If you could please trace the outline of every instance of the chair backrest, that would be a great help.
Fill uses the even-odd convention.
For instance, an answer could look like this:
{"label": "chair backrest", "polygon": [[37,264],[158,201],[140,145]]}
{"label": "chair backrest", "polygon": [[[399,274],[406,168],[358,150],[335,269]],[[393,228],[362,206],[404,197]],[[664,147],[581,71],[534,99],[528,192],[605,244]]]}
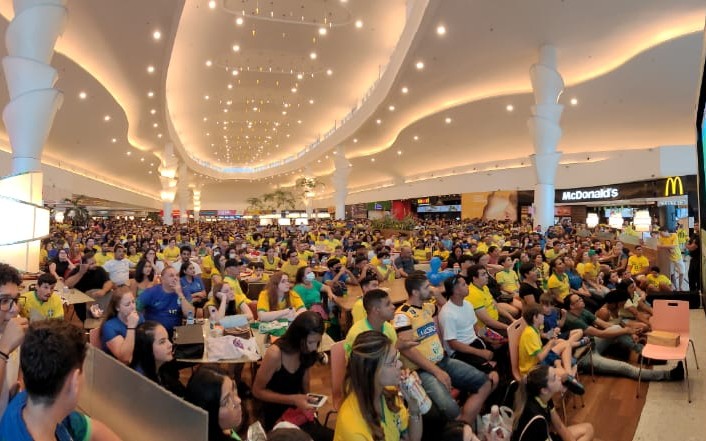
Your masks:
{"label": "chair backrest", "polygon": [[90,329],[89,332],[89,343],[93,346],[99,349],[101,349],[100,331],[100,327],[95,327],[97,328]]}
{"label": "chair backrest", "polygon": [[258,320],[257,306],[257,302],[256,300],[252,300],[248,302],[248,306],[250,309],[253,316],[254,320]]}
{"label": "chair backrest", "polygon": [[346,369],[346,364],[347,364],[344,346],[345,341],[340,341],[333,344],[330,351],[331,382],[332,392],[332,405],[334,410],[338,411],[344,399],[344,385]]}
{"label": "chair backrest", "polygon": [[650,320],[651,325],[653,330],[659,330],[679,333],[688,334],[690,328],[689,321],[690,317],[688,301],[672,300],[654,300],[653,307],[653,315]]}
{"label": "chair backrest", "polygon": [[508,348],[510,357],[512,374],[516,381],[521,381],[521,376],[519,370],[519,343],[520,337],[526,326],[525,320],[521,318],[516,320],[509,325],[507,329],[508,337]]}

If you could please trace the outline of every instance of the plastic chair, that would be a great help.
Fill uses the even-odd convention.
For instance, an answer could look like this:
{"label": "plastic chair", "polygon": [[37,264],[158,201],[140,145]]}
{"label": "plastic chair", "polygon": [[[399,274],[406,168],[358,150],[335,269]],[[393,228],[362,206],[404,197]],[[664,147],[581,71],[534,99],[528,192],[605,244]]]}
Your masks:
{"label": "plastic chair", "polygon": [[638,376],[638,385],[636,395],[639,399],[639,389],[641,381],[641,374],[645,357],[657,360],[679,360],[684,362],[685,374],[685,378],[687,385],[687,392],[688,402],[691,403],[691,396],[687,358],[688,347],[690,343],[698,371],[699,367],[693,340],[690,338],[689,307],[689,301],[662,300],[655,300],[653,307],[654,314],[650,321],[653,330],[667,331],[679,334],[680,338],[680,344],[676,347],[669,347],[647,343],[644,347],[640,359],[640,368]]}
{"label": "plastic chair", "polygon": [[527,325],[524,319],[520,318],[511,323],[507,328],[508,340],[508,347],[511,364],[511,370],[514,382],[521,382],[521,375],[519,371],[519,343],[520,337]]}
{"label": "plastic chair", "polygon": [[345,341],[340,341],[333,344],[330,351],[331,355],[330,359],[331,375],[331,386],[332,390],[331,399],[332,408],[325,417],[324,426],[327,426],[330,415],[334,413],[337,413],[344,399],[344,384],[346,368],[346,358],[344,346]]}
{"label": "plastic chair", "polygon": [[101,349],[100,328],[101,327],[95,327],[97,328],[90,329],[89,332],[89,343],[93,346],[99,349]]}

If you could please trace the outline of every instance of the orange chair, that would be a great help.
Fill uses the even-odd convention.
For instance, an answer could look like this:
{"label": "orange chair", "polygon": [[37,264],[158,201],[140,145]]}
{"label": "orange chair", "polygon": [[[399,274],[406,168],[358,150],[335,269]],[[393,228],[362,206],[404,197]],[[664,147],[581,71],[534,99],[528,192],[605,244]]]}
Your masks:
{"label": "orange chair", "polygon": [[248,306],[250,309],[254,319],[256,322],[258,319],[257,306],[257,302],[256,300],[252,300],[248,302]]}
{"label": "orange chair", "polygon": [[519,371],[519,343],[521,335],[527,325],[523,318],[521,318],[516,320],[508,326],[507,330],[508,338],[508,347],[511,364],[511,370],[514,382],[521,382],[521,375]]}
{"label": "orange chair", "polygon": [[691,397],[687,359],[688,345],[691,344],[692,349],[697,368],[699,369],[698,359],[697,359],[693,340],[690,337],[690,324],[689,301],[663,300],[655,300],[653,307],[653,315],[650,321],[653,330],[666,331],[676,333],[680,335],[680,344],[676,347],[669,347],[647,343],[642,350],[642,357],[640,357],[640,369],[638,377],[638,384],[636,396],[639,398],[639,391],[641,380],[641,373],[645,357],[657,360],[678,360],[683,361],[686,375],[687,391],[688,402],[691,403]]}
{"label": "orange chair", "polygon": [[95,327],[97,328],[90,329],[89,332],[89,343],[93,346],[99,349],[101,349],[100,329],[100,327]]}
{"label": "orange chair", "polygon": [[337,413],[344,399],[344,383],[347,363],[344,346],[345,341],[340,341],[333,344],[330,351],[331,382],[332,390],[331,399],[332,409],[327,414],[324,422],[324,426],[327,426],[330,415],[334,413]]}

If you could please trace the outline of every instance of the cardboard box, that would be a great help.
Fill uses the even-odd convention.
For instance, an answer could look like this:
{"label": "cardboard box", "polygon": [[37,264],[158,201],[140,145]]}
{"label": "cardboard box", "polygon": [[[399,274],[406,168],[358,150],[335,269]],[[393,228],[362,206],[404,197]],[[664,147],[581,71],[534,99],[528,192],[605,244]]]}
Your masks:
{"label": "cardboard box", "polygon": [[680,342],[680,335],[676,333],[665,331],[652,331],[647,334],[647,343],[652,344],[663,346],[671,347],[675,347],[679,346]]}

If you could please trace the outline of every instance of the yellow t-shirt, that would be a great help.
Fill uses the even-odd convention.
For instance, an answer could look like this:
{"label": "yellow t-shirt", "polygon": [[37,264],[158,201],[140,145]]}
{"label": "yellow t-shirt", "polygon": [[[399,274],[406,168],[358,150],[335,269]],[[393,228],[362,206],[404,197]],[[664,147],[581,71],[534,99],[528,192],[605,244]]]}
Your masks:
{"label": "yellow t-shirt", "polygon": [[[344,401],[338,413],[334,436],[334,441],[372,441],[373,438],[369,428],[361,412],[359,404],[355,393],[350,393]],[[408,426],[408,412],[398,394],[396,401],[396,405],[401,409],[397,412],[393,412],[388,408],[384,398],[381,404],[383,411],[381,422],[384,433],[384,439],[387,441],[399,441],[402,435],[406,433]]]}
{"label": "yellow t-shirt", "polygon": [[434,250],[433,256],[435,256],[439,257],[442,261],[446,261],[450,255],[450,252],[446,250],[443,251],[437,250],[435,252]]}
{"label": "yellow t-shirt", "polygon": [[179,247],[171,247],[167,246],[163,251],[163,258],[170,261],[171,262],[175,262],[180,256],[180,251]]}
{"label": "yellow t-shirt", "polygon": [[519,371],[522,376],[526,375],[539,361],[537,357],[542,349],[541,337],[538,330],[532,326],[527,326],[522,333],[519,342],[519,358],[518,367]]}
{"label": "yellow t-shirt", "polygon": [[363,301],[362,297],[355,301],[351,311],[352,317],[352,323],[354,324],[363,319],[367,318],[367,313],[364,308]]}
{"label": "yellow t-shirt", "polygon": [[599,270],[599,266],[592,263],[592,262],[588,262],[584,264],[582,277],[587,280],[591,280],[591,281],[595,280],[598,276]]}
{"label": "yellow t-shirt", "polygon": [[[270,312],[268,294],[267,290],[262,290],[258,298],[257,307],[257,311],[261,311]],[[292,309],[297,310],[305,307],[304,303],[299,295],[293,291],[289,291],[289,302]],[[277,310],[282,310],[287,308],[286,299],[283,298],[279,303],[278,301]]]}
{"label": "yellow t-shirt", "polygon": [[202,273],[201,275],[202,279],[209,279],[212,277],[213,271],[215,268],[215,264],[211,255],[205,255],[201,260],[201,267]]}
{"label": "yellow t-shirt", "polygon": [[585,266],[586,264],[582,262],[581,262],[576,265],[576,268],[575,268],[579,275],[583,278],[585,270]]}
{"label": "yellow t-shirt", "polygon": [[495,276],[496,280],[503,290],[511,292],[519,292],[519,279],[518,274],[511,270],[504,270],[498,272]]}
{"label": "yellow t-shirt", "polygon": [[[63,318],[64,316],[63,303],[61,297],[53,292],[46,302],[42,302],[37,296],[35,291],[31,291],[21,296],[25,298],[24,306],[23,304],[20,312],[23,317],[30,319],[34,319],[38,315],[44,318]],[[32,311],[36,311],[33,314]]]}
{"label": "yellow t-shirt", "polygon": [[[246,304],[250,301],[244,294],[240,293],[235,293],[234,297],[235,307],[235,314],[241,314],[241,306],[244,302]],[[204,306],[205,310],[210,306],[219,307],[218,299],[213,295],[206,303]]]}
{"label": "yellow t-shirt", "polygon": [[396,277],[396,274],[394,268],[390,265],[389,264],[386,268],[382,265],[377,265],[377,269],[382,275],[384,280],[390,281],[394,281]]}
{"label": "yellow t-shirt", "polygon": [[227,283],[232,289],[236,297],[241,296],[242,296],[246,297],[241,288],[239,280],[237,280],[230,276],[225,276],[223,279],[223,283]]}
{"label": "yellow t-shirt", "polygon": [[629,270],[632,275],[637,275],[644,272],[645,269],[649,268],[650,264],[648,259],[644,255],[642,256],[633,255],[628,258],[628,262],[627,266]]}
{"label": "yellow t-shirt", "polygon": [[662,274],[659,274],[655,276],[649,273],[646,277],[646,281],[649,286],[657,290],[660,290],[660,285],[671,286],[672,284],[669,278]]}
{"label": "yellow t-shirt", "polygon": [[266,256],[264,257],[263,257],[262,261],[264,265],[264,270],[269,271],[276,271],[280,268],[279,267],[281,260],[280,258],[276,256],[273,258],[273,262],[269,261],[267,256]]}
{"label": "yellow t-shirt", "polygon": [[418,261],[423,261],[428,260],[428,251],[427,249],[421,250],[423,249],[415,249],[413,253],[413,258],[417,260]]}
{"label": "yellow t-shirt", "polygon": [[142,253],[137,253],[126,257],[128,260],[136,265],[138,263],[142,256]]}
{"label": "yellow t-shirt", "polygon": [[114,254],[110,252],[104,255],[103,254],[102,252],[99,252],[94,255],[94,257],[97,265],[102,267],[105,263],[114,258]]}
{"label": "yellow t-shirt", "polygon": [[[347,357],[350,355],[355,339],[358,335],[364,332],[374,330],[366,318],[365,318],[354,323],[349,330],[345,339],[344,347]],[[395,346],[397,341],[397,334],[393,326],[389,323],[385,322],[382,329],[382,333],[389,338],[393,346]]]}
{"label": "yellow t-shirt", "polygon": [[568,275],[564,274],[561,280],[556,274],[552,274],[549,278],[547,284],[547,289],[557,289],[557,300],[562,303],[566,296],[568,296],[570,292],[570,287]]}
{"label": "yellow t-shirt", "polygon": [[306,260],[300,259],[298,265],[292,265],[288,260],[282,264],[281,271],[282,271],[289,276],[290,282],[293,282],[297,272],[299,268],[307,266]]}
{"label": "yellow t-shirt", "polygon": [[658,237],[658,241],[659,245],[666,246],[673,246],[670,251],[670,260],[674,262],[681,260],[682,256],[679,241],[677,235],[674,233],[667,237],[664,237],[660,234]]}
{"label": "yellow t-shirt", "polygon": [[[439,335],[436,323],[433,319],[433,315],[436,308],[436,304],[424,303],[422,307],[413,306],[405,303],[397,309],[393,321],[394,327],[398,334],[411,329],[414,336],[414,340],[420,343],[415,348],[426,358],[430,361],[435,364],[442,360],[444,356],[444,350]],[[405,357],[402,357],[403,364],[410,369],[415,370],[419,367]]]}
{"label": "yellow t-shirt", "polygon": [[[482,290],[471,283],[468,288],[469,290],[469,295],[464,299],[473,305],[474,311],[477,311],[482,308],[485,308],[490,317],[495,320],[499,320],[499,314],[493,298],[487,286],[484,286]],[[477,316],[477,322],[479,327],[483,327],[487,325]]]}

